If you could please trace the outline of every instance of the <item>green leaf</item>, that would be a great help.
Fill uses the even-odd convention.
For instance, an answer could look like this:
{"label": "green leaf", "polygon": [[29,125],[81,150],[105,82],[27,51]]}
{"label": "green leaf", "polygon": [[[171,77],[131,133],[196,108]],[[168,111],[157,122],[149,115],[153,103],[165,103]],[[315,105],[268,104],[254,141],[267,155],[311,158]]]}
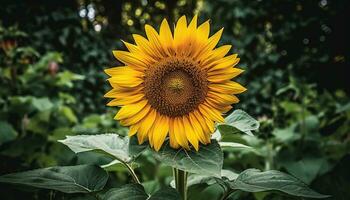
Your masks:
{"label": "green leaf", "polygon": [[231,188],[248,192],[252,192],[277,191],[282,192],[290,195],[302,197],[313,198],[326,198],[330,196],[324,195],[316,192],[311,189],[304,183],[292,176],[279,171],[273,170],[262,172],[257,169],[248,169],[239,174],[236,180],[230,183]]}
{"label": "green leaf", "polygon": [[322,157],[315,158],[315,157],[306,156],[299,160],[290,159],[292,160],[287,160],[280,162],[280,165],[284,167],[288,172],[289,173],[299,178],[304,182],[308,184],[312,182],[315,178],[323,174],[331,169],[332,165],[328,162],[326,158]]}
{"label": "green leaf", "polygon": [[0,182],[5,183],[28,186],[47,189],[56,190],[66,193],[87,193],[94,192],[102,190],[106,183],[108,179],[108,175],[106,171],[95,165],[79,165],[77,166],[51,167],[16,173],[4,175],[0,177]]}
{"label": "green leaf", "polygon": [[76,116],[71,108],[67,106],[62,106],[60,109],[60,111],[69,121],[73,123],[77,123],[78,121],[77,117]]}
{"label": "green leaf", "polygon": [[171,188],[164,188],[156,192],[151,196],[148,195],[145,191],[142,185],[138,184],[128,184],[119,188],[115,188],[111,189],[104,195],[102,199],[105,200],[113,200],[117,199],[128,200],[177,200],[181,199],[180,195],[179,194],[175,189]]}
{"label": "green leaf", "polygon": [[[232,127],[236,129],[231,129],[231,131],[235,132],[237,130],[239,131],[253,136],[252,131],[258,130],[259,126],[260,126],[259,122],[242,110],[238,109],[237,109],[228,116],[225,119],[225,124],[223,125],[219,125],[219,127],[218,127],[221,133],[220,127],[221,126],[227,126],[227,125]],[[224,130],[223,127],[221,129]]]}
{"label": "green leaf", "polygon": [[123,162],[130,162],[133,158],[129,155],[128,146],[129,140],[127,137],[123,138],[120,137],[116,134],[103,134],[99,135],[86,135],[68,136],[63,140],[58,141],[66,145],[73,151],[76,153],[91,151],[101,151],[106,154],[110,155],[119,160]]}
{"label": "green leaf", "polygon": [[4,121],[0,121],[0,145],[4,144],[4,143],[12,141],[16,139],[18,135],[18,134],[14,128],[13,129],[12,125]]}
{"label": "green leaf", "polygon": [[61,72],[56,75],[57,79],[55,84],[58,86],[60,86],[72,88],[73,86],[73,81],[79,80],[83,80],[85,77],[81,75],[73,73],[67,70]]}
{"label": "green leaf", "polygon": [[193,173],[201,174],[205,174],[213,176],[220,177],[222,167],[223,163],[223,154],[219,145],[217,141],[213,140],[209,145],[201,145],[198,152],[193,150],[188,151],[184,149],[175,149],[171,148],[168,141],[159,151],[160,152],[153,151],[154,156],[164,164],[169,166]]}
{"label": "green leaf", "polygon": [[272,134],[276,137],[277,141],[285,143],[288,142],[292,142],[300,138],[300,134],[298,134],[295,132],[296,124],[292,124],[292,125],[282,129],[277,128],[273,130]]}
{"label": "green leaf", "polygon": [[37,110],[41,111],[50,110],[52,107],[53,109],[53,103],[46,97],[42,98],[32,98],[32,104]]}

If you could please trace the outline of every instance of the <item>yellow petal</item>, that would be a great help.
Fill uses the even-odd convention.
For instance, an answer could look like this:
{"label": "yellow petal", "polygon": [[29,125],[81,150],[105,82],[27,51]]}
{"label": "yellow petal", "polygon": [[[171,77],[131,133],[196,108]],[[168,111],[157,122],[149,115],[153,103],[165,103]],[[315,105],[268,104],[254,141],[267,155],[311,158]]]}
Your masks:
{"label": "yellow petal", "polygon": [[182,120],[183,119],[176,117],[178,118],[174,118],[174,131],[176,140],[179,145],[184,148],[188,150],[190,149],[188,144],[188,140],[187,140],[185,131],[184,126]]}
{"label": "yellow petal", "polygon": [[138,129],[140,126],[139,122],[138,124],[133,124],[135,125],[130,126],[128,134],[129,138],[130,137],[136,134]]}
{"label": "yellow petal", "polygon": [[[198,111],[199,110],[194,110],[193,113],[197,119],[200,123],[202,127],[204,133],[207,135],[211,134],[214,130],[214,125],[213,121],[209,120],[202,115],[203,114]],[[209,140],[210,142],[210,139]]]}
{"label": "yellow petal", "polygon": [[162,45],[160,41],[160,38],[157,32],[153,27],[149,25],[145,25],[145,30],[147,37],[149,41],[149,43],[152,47],[153,50],[157,52],[157,55],[163,56],[167,56],[166,55],[162,47]]}
{"label": "yellow petal", "polygon": [[112,86],[130,87],[134,87],[138,86],[143,83],[143,79],[142,78],[134,77],[130,75],[117,75],[119,76],[114,76],[108,79],[107,79]]}
{"label": "yellow petal", "polygon": [[210,28],[209,20],[207,20],[207,21],[200,25],[197,30],[197,35],[196,33],[198,40],[198,41],[202,41],[204,45],[206,43],[209,36]]}
{"label": "yellow petal", "polygon": [[215,47],[219,41],[221,37],[223,30],[223,28],[210,37],[205,45],[195,56],[196,57],[204,58],[209,56],[211,53],[211,52]]}
{"label": "yellow petal", "polygon": [[126,66],[118,66],[120,67],[116,67],[105,69],[104,72],[110,76],[120,76],[127,75],[135,77],[143,77],[144,75],[144,73],[140,72],[135,70],[130,67]]}
{"label": "yellow petal", "polygon": [[210,84],[209,86],[209,90],[214,91],[219,93],[234,94],[238,94],[246,91],[247,89],[238,83],[236,82],[229,81],[227,82],[215,84]]}
{"label": "yellow petal", "polygon": [[133,37],[137,46],[146,54],[156,59],[161,57],[158,52],[157,49],[153,48],[151,47],[153,47],[147,39],[142,36],[137,34],[133,34]]}
{"label": "yellow petal", "polygon": [[104,97],[111,98],[115,98],[119,96],[129,96],[136,95],[144,92],[140,91],[144,88],[139,86],[137,87],[125,87],[115,86],[117,87],[113,87],[113,89],[108,92],[104,95]]}
{"label": "yellow petal", "polygon": [[115,68],[106,69],[105,72],[111,76],[113,76],[107,80],[112,84],[110,85],[118,85],[122,87],[134,87],[140,85],[143,81],[142,77],[144,76],[144,73],[139,71],[137,71],[129,67],[113,67]]}
{"label": "yellow petal", "polygon": [[187,36],[188,38],[187,31],[187,24],[186,17],[184,16],[182,16],[177,22],[174,33],[174,44],[178,54],[180,54],[183,49],[183,48],[185,44]]}
{"label": "yellow petal", "polygon": [[165,49],[167,54],[169,55],[173,55],[174,53],[173,49],[172,51],[173,43],[173,38],[172,33],[170,29],[169,25],[166,19],[163,19],[163,20],[160,27],[160,40]]}
{"label": "yellow petal", "polygon": [[170,118],[169,121],[169,136],[170,146],[175,149],[177,149],[181,146],[177,143],[175,136],[174,125],[174,118]]}
{"label": "yellow petal", "polygon": [[213,109],[209,107],[203,103],[198,106],[199,110],[204,116],[212,119],[217,122],[224,123],[224,118],[222,117],[220,112],[215,109]]}
{"label": "yellow petal", "polygon": [[196,13],[189,24],[188,28],[190,29],[188,30],[195,31],[196,28],[197,30],[197,24],[198,16]]}
{"label": "yellow petal", "polygon": [[115,117],[116,120],[119,120],[128,118],[136,114],[137,113],[147,105],[147,100],[142,100],[138,102],[137,103],[124,106],[121,108]]}
{"label": "yellow petal", "polygon": [[[232,106],[229,105],[231,104],[226,104],[221,102],[220,100],[214,99],[210,97],[207,97],[205,101],[210,107],[212,107],[217,110],[221,112],[222,113],[224,113],[230,110],[231,108],[232,110]],[[237,102],[239,101],[238,98],[235,97]]]}
{"label": "yellow petal", "polygon": [[209,98],[210,97],[221,104],[225,104],[230,105],[228,104],[238,103],[239,101],[239,100],[236,96],[227,94],[218,93],[211,91],[210,90],[207,94]]}
{"label": "yellow petal", "polygon": [[169,130],[169,117],[165,116],[160,116],[153,125],[152,132],[153,130],[153,141],[154,149],[158,152],[164,142]]}
{"label": "yellow petal", "polygon": [[129,52],[123,51],[113,51],[113,53],[115,57],[126,65],[131,66],[138,68],[147,68],[147,62],[142,60],[142,58],[140,58]]}
{"label": "yellow petal", "polygon": [[189,57],[199,50],[198,49],[196,34],[195,34],[197,31],[197,15],[195,15],[189,24],[186,32],[183,33],[185,37],[184,38],[184,44],[182,48],[182,54],[185,56],[189,56]]}
{"label": "yellow petal", "polygon": [[202,66],[206,66],[212,62],[216,61],[217,60],[221,59],[228,53],[232,46],[230,45],[225,45],[215,49],[210,53],[212,55],[205,57],[203,57],[201,64]]}
{"label": "yellow petal", "polygon": [[211,50],[215,48],[215,47],[218,43],[222,35],[223,31],[224,28],[222,28],[218,31],[212,36],[208,39],[208,42],[206,46],[206,50]]}
{"label": "yellow petal", "polygon": [[220,82],[224,82],[228,81],[237,76],[243,72],[244,72],[244,70],[237,68],[226,68],[228,69],[218,71],[221,72],[218,74],[208,73],[208,77],[207,79],[211,82],[215,83]]}
{"label": "yellow petal", "polygon": [[237,59],[237,54],[233,54],[228,56],[227,56],[214,62],[207,66],[208,71],[211,72],[213,71],[222,69],[227,68],[231,68],[238,64],[240,59],[238,57]]}
{"label": "yellow petal", "polygon": [[189,120],[187,116],[183,116],[182,119],[182,123],[183,121],[184,128],[186,132],[186,136],[188,140],[192,145],[195,149],[197,152],[199,148],[199,147],[197,135],[195,133],[192,126],[191,127],[191,122]]}
{"label": "yellow petal", "polygon": [[113,98],[116,98],[114,99],[107,104],[107,106],[120,106],[129,104],[133,104],[141,100],[142,98],[143,100],[144,94],[140,93],[142,94],[133,95],[129,96],[124,96],[120,95]]}
{"label": "yellow petal", "polygon": [[104,95],[104,97],[111,98],[115,98],[120,96],[122,97],[126,97],[136,95],[143,93],[141,90],[142,90],[142,87],[115,87]]}
{"label": "yellow petal", "polygon": [[139,144],[142,144],[145,140],[147,137],[149,133],[149,131],[153,124],[156,118],[157,114],[157,113],[154,109],[150,109],[152,110],[148,113],[148,115],[144,117],[144,118],[140,123],[140,128],[138,130],[138,135],[137,133],[138,139]]}
{"label": "yellow petal", "polygon": [[[136,57],[145,62],[146,61],[150,64],[156,62],[157,60],[148,55],[144,52],[137,46],[124,41],[122,41],[129,51]],[[136,70],[144,70],[144,68],[136,67],[132,66],[130,66]]]}
{"label": "yellow petal", "polygon": [[192,126],[198,138],[201,142],[201,143],[206,144],[208,144],[210,141],[207,140],[207,137],[206,137],[200,122],[197,119],[194,113],[192,112],[193,113],[189,113],[189,119]]}
{"label": "yellow petal", "polygon": [[201,143],[206,144],[206,138],[204,134],[203,129],[200,122],[197,119],[194,113],[195,112],[190,112],[192,113],[189,113],[188,117],[191,124],[193,128],[193,129]]}
{"label": "yellow petal", "polygon": [[120,120],[121,124],[124,126],[129,126],[137,123],[141,120],[147,115],[150,110],[151,107],[148,103],[146,106],[137,113],[134,115],[128,118]]}

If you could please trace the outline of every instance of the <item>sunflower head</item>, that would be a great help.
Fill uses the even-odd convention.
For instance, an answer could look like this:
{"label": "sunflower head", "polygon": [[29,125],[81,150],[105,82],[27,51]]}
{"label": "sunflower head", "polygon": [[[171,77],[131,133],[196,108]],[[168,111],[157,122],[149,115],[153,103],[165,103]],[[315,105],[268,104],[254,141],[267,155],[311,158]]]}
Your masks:
{"label": "sunflower head", "polygon": [[147,140],[155,150],[159,150],[168,136],[171,148],[181,148],[190,149],[192,145],[198,151],[199,143],[208,144],[216,122],[224,122],[222,114],[232,109],[231,104],[238,103],[238,98],[234,95],[244,92],[246,88],[231,80],[244,71],[234,66],[240,61],[236,54],[228,55],[231,45],[216,47],[222,33],[223,28],[209,37],[210,28],[209,20],[198,26],[196,15],[188,25],[185,15],[177,21],[173,34],[166,19],[162,21],[159,32],[149,25],[145,26],[146,37],[134,34],[135,45],[123,41],[128,51],[113,51],[114,56],[125,65],[104,70],[110,76],[108,80],[113,88],[104,97],[113,98],[107,105],[112,106],[120,106],[121,108],[115,117],[123,126],[130,126],[129,136],[137,135],[140,144]]}

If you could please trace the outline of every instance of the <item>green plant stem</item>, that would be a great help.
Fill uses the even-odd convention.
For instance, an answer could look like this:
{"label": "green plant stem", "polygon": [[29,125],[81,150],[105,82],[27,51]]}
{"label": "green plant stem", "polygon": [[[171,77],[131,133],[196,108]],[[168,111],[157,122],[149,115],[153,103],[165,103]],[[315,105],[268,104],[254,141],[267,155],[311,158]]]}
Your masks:
{"label": "green plant stem", "polygon": [[188,173],[185,171],[179,169],[173,168],[174,177],[175,181],[175,185],[177,190],[182,198],[182,200],[187,200],[187,179]]}
{"label": "green plant stem", "polygon": [[132,168],[128,163],[124,163],[125,167],[126,166],[130,173],[133,178],[133,179],[136,183],[141,184],[141,183],[138,178],[135,172]]}

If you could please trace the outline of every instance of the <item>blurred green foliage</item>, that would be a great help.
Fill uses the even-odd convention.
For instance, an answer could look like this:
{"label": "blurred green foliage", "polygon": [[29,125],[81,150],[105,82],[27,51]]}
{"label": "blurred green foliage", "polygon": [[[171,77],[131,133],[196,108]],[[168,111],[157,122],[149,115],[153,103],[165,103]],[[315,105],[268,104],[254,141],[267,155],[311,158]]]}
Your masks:
{"label": "blurred green foliage", "polygon": [[[221,44],[233,44],[233,52],[237,52],[241,59],[240,67],[247,71],[238,79],[249,90],[240,96],[242,102],[236,105],[259,119],[262,125],[257,137],[233,135],[235,140],[254,147],[255,151],[226,151],[224,168],[238,172],[250,167],[261,169],[278,169],[294,175],[322,193],[333,195],[334,200],[349,200],[350,174],[350,120],[349,85],[346,69],[349,65],[349,46],[346,46],[347,37],[345,20],[349,17],[347,1],[296,1],[290,0],[282,1],[204,0],[188,1],[142,0],[138,1],[86,0],[37,1],[4,0],[0,9],[0,88],[0,174],[56,165],[69,165],[89,163],[106,164],[111,160],[92,153],[86,153],[76,156],[64,146],[55,141],[67,135],[115,132],[124,135],[127,130],[112,119],[116,109],[106,108],[103,94],[109,89],[103,69],[120,64],[110,54],[113,49],[123,49],[120,39],[131,41],[131,33],[143,33],[143,26],[148,23],[158,27],[162,19],[166,18],[173,23],[184,13],[189,18],[198,12],[201,23],[210,18],[213,32],[225,26]],[[171,182],[171,169],[160,164],[151,155],[142,155],[136,170],[140,175],[147,192],[151,193]],[[2,186],[0,190],[6,199],[68,199],[61,193],[37,191],[18,191],[9,186]],[[190,199],[216,199],[220,194],[220,188],[216,185],[199,184],[190,187]],[[124,168],[115,167],[110,169],[113,180],[107,183],[115,187],[131,181]],[[254,195],[240,192],[234,194],[230,199],[289,199],[278,194],[262,193]]]}

